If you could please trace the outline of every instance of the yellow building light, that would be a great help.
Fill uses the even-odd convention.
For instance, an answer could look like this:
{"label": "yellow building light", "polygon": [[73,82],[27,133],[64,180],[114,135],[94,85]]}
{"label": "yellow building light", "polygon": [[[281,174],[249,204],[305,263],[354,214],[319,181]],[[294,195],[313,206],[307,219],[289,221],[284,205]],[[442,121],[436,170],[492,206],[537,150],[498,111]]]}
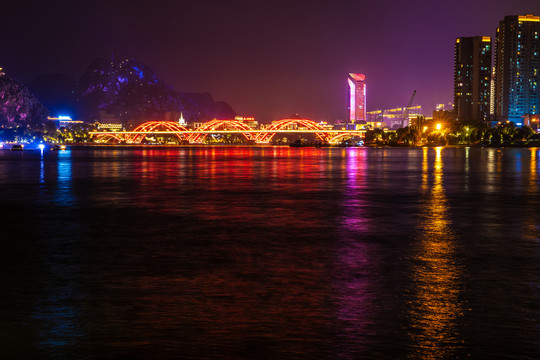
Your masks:
{"label": "yellow building light", "polygon": [[456,43],[460,43],[460,39],[458,37],[456,40]]}
{"label": "yellow building light", "polygon": [[540,22],[540,16],[535,16],[531,14],[525,14],[527,15],[522,15],[518,16],[518,20],[520,21],[531,22]]}
{"label": "yellow building light", "polygon": [[491,37],[482,37],[482,42],[491,42]]}

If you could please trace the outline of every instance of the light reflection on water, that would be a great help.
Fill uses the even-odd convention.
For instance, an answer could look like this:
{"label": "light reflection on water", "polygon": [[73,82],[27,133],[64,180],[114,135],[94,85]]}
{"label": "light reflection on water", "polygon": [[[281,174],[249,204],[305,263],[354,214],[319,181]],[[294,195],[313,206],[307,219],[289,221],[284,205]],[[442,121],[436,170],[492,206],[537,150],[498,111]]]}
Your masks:
{"label": "light reflection on water", "polygon": [[537,176],[538,171],[537,164],[537,158],[539,150],[536,148],[532,148],[528,151],[530,151],[530,155],[529,176],[529,181],[526,185],[527,188],[530,196],[534,196],[536,195],[538,191]]}
{"label": "light reflection on water", "polygon": [[464,188],[465,192],[470,190],[471,172],[471,168],[470,170],[471,164],[471,154],[470,156],[471,148],[466,146],[465,151],[465,166],[464,170],[465,176],[464,183]]}
{"label": "light reflection on water", "polygon": [[[525,235],[532,241],[540,241],[539,234],[540,223],[539,219],[539,215],[536,209],[540,200],[538,198],[538,170],[537,157],[539,150],[536,148],[531,148],[528,155],[530,156],[529,161],[530,165],[529,166],[528,180],[526,182],[527,176],[522,180],[524,188],[527,189],[527,200],[525,210],[525,215],[523,219],[525,231]],[[527,175],[525,170],[525,175]]]}
{"label": "light reflection on water", "polygon": [[36,345],[37,349],[50,353],[54,357],[63,355],[61,351],[58,355],[56,350],[73,346],[83,335],[79,322],[82,314],[78,297],[79,287],[78,283],[71,281],[72,274],[79,271],[80,265],[77,261],[71,261],[66,265],[66,259],[73,259],[77,257],[80,250],[77,245],[74,249],[71,237],[78,237],[77,231],[80,227],[78,221],[74,223],[68,215],[75,202],[73,195],[73,181],[71,151],[60,151],[46,157],[42,153],[39,163],[39,189],[36,206],[41,210],[37,216],[42,218],[43,224],[38,230],[41,234],[37,237],[40,244],[40,258],[35,265],[40,267],[39,276],[44,279],[47,285],[43,290],[42,296],[34,300],[32,312],[30,319],[40,325],[36,329],[40,339]]}
{"label": "light reflection on water", "polygon": [[373,245],[362,241],[362,237],[371,230],[366,209],[367,205],[365,197],[367,174],[367,155],[365,151],[354,149],[344,150],[343,151],[346,170],[344,174],[345,178],[345,186],[344,199],[342,204],[343,212],[340,220],[339,239],[339,247],[336,251],[336,278],[333,283],[336,290],[337,311],[336,316],[342,323],[340,336],[344,337],[342,341],[350,347],[351,344],[358,344],[339,354],[339,358],[354,359],[369,352],[368,340],[375,332],[373,324],[376,311],[374,292],[370,284],[377,265],[372,262]]}
{"label": "light reflection on water", "polygon": [[44,154],[42,158],[0,151],[0,201],[6,210],[1,229],[12,241],[3,240],[1,315],[5,358],[171,358],[251,358],[336,359],[456,358],[537,357],[540,350],[539,249],[538,149],[423,148],[419,149],[329,149],[266,147],[94,148]]}
{"label": "light reflection on water", "polygon": [[72,184],[72,172],[71,151],[59,151],[57,161],[57,179],[56,183],[57,187],[57,193],[55,199],[59,205],[68,206],[73,205]]}
{"label": "light reflection on water", "polygon": [[[412,269],[413,289],[413,299],[410,306],[411,329],[409,333],[414,346],[409,358],[420,359],[450,359],[456,357],[454,353],[455,349],[460,343],[460,336],[456,325],[458,317],[462,315],[462,305],[459,299],[461,284],[461,266],[456,255],[456,236],[449,218],[450,209],[445,193],[443,181],[444,170],[442,156],[443,149],[439,147],[434,149],[436,153],[432,175],[432,184],[430,190],[427,181],[423,183],[423,189],[426,193],[426,199],[420,206],[420,215],[418,241]],[[428,149],[424,149],[423,158],[423,178],[428,178]]]}

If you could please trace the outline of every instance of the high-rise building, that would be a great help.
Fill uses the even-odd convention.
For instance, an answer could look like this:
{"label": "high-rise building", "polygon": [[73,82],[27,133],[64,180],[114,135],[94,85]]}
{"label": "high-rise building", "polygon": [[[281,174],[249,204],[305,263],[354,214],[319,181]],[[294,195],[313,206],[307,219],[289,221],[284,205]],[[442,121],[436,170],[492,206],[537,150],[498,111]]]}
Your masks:
{"label": "high-rise building", "polygon": [[496,104],[495,97],[496,90],[495,87],[495,78],[496,68],[492,67],[491,79],[490,86],[490,114],[491,120],[495,120],[495,102]]}
{"label": "high-rise building", "polygon": [[490,115],[491,62],[492,42],[490,37],[482,36],[474,37],[462,37],[456,39],[455,48],[454,81],[454,107],[456,119],[460,122],[472,122],[489,121]]}
{"label": "high-rise building", "polygon": [[519,125],[525,125],[523,120],[539,113],[540,108],[539,83],[540,51],[540,16],[528,15],[505,16],[504,20],[500,21],[496,36],[495,81],[495,113],[497,120],[502,121],[510,120]]}
{"label": "high-rise building", "polygon": [[355,123],[361,121],[366,121],[366,92],[365,75],[356,73],[349,73],[348,79],[349,89],[349,119],[351,123]]}

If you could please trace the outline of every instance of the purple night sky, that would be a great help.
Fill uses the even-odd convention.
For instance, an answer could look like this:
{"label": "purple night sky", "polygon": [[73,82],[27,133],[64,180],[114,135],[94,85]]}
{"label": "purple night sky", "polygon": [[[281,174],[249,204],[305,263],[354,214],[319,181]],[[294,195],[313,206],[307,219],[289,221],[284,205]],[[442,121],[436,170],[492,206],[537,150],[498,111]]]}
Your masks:
{"label": "purple night sky", "polygon": [[254,116],[261,122],[268,122],[297,113],[310,119],[332,121],[346,118],[347,72],[359,72],[367,75],[367,110],[405,106],[416,89],[415,104],[422,105],[425,114],[430,116],[435,104],[452,102],[454,38],[462,36],[494,36],[498,23],[504,16],[529,13],[540,15],[540,0],[495,1],[491,0],[421,1],[334,1],[206,1],[95,1],[89,2],[67,1],[22,1],[2,4],[0,66],[11,76],[25,82],[39,75],[50,73],[63,73],[78,79],[95,57],[110,57],[112,50],[117,58],[134,58],[152,67],[162,79],[175,90],[186,92],[210,92],[216,100],[226,101],[241,115]]}

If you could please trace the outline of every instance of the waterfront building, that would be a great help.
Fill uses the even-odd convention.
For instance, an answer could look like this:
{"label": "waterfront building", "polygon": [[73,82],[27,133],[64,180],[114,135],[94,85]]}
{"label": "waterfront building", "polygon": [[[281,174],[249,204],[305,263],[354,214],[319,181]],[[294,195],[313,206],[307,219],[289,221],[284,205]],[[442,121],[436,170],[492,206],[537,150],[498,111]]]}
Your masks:
{"label": "waterfront building", "polygon": [[255,117],[251,116],[236,116],[234,119],[234,120],[243,122],[244,123],[250,127],[254,129],[258,129],[259,128],[259,124]]}
{"label": "waterfront building", "polygon": [[193,129],[197,129],[205,124],[205,122],[194,122],[192,125]]}
{"label": "waterfront building", "polygon": [[104,131],[121,131],[125,130],[123,125],[122,122],[118,121],[103,122],[95,121],[94,125],[97,130]]}
{"label": "waterfront building", "polygon": [[387,127],[391,129],[395,129],[409,126],[411,119],[420,116],[422,112],[421,106],[409,106],[411,107],[406,107],[391,109],[371,111],[367,113],[367,123],[374,128],[383,128]]}
{"label": "waterfront building", "polygon": [[436,104],[436,111],[454,111],[454,104],[452,103],[449,103],[445,104]]}
{"label": "waterfront building", "polygon": [[334,129],[334,125],[330,124],[326,121],[321,121],[317,124],[327,130],[332,130]]}
{"label": "waterfront building", "polygon": [[409,118],[409,126],[410,128],[419,130],[423,128],[423,127],[426,122],[426,117],[422,115],[417,115]]}
{"label": "waterfront building", "polygon": [[349,119],[350,123],[355,123],[359,121],[366,121],[367,118],[366,113],[366,92],[365,75],[356,73],[349,73],[348,78],[349,92]]}
{"label": "waterfront building", "polygon": [[333,128],[333,130],[345,130],[346,128],[346,123],[344,121],[340,120],[336,120],[334,123]]}
{"label": "waterfront building", "polygon": [[506,16],[499,24],[496,35],[495,76],[495,114],[498,121],[504,121],[509,120],[515,122],[517,126],[525,125],[527,119],[534,118],[540,111],[539,81],[540,55],[540,16],[526,15]]}
{"label": "waterfront building", "polygon": [[80,120],[73,120],[71,117],[67,116],[62,116],[54,117],[48,116],[46,120],[53,121],[56,127],[56,128],[65,127],[63,128],[68,128],[74,125],[77,125],[84,124],[84,122]]}
{"label": "waterfront building", "polygon": [[95,125],[98,130],[111,131],[121,131],[127,128],[124,121],[119,117],[113,114],[108,113],[105,111],[99,111],[96,118]]}
{"label": "waterfront building", "polygon": [[456,119],[460,122],[484,122],[490,119],[491,66],[492,41],[491,37],[483,36],[477,36],[473,37],[463,37],[457,38],[455,44],[454,79],[454,107]]}

